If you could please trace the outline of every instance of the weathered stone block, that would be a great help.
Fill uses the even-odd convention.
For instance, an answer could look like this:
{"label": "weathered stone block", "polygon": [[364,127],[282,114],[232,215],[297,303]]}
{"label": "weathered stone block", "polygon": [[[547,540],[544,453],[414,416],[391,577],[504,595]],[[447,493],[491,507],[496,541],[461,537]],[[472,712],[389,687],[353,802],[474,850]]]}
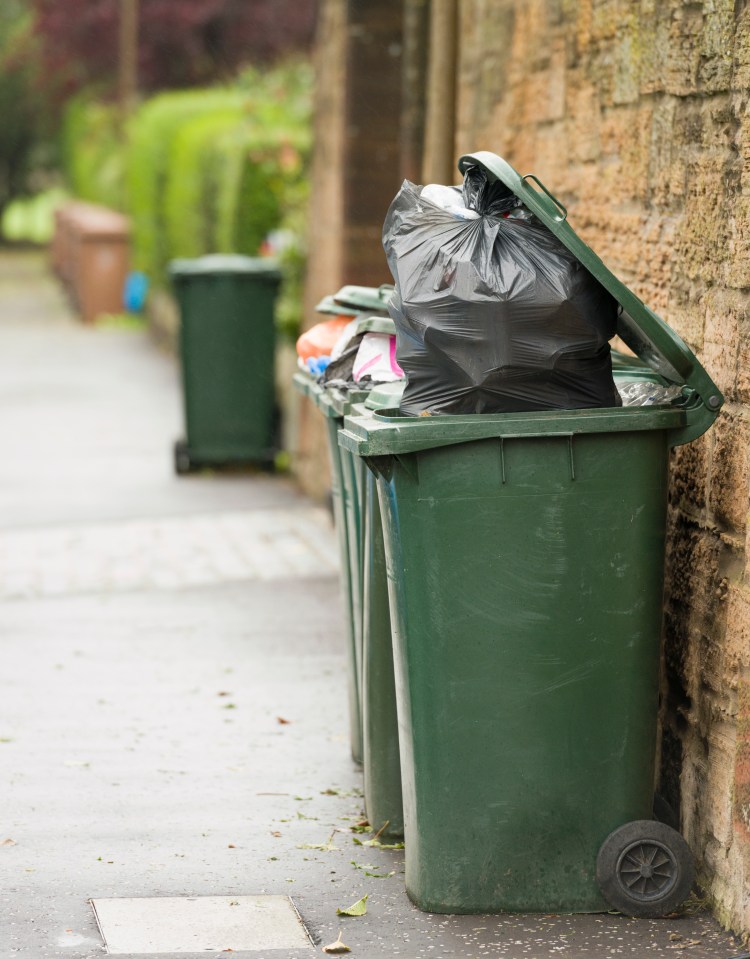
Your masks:
{"label": "weathered stone block", "polygon": [[746,530],[748,507],[748,485],[750,478],[750,426],[742,412],[734,408],[725,407],[720,414],[713,429],[713,449],[709,479],[709,490],[708,507],[716,521],[728,530],[742,533]]}
{"label": "weathered stone block", "polygon": [[669,495],[671,504],[687,515],[698,517],[706,505],[709,438],[705,435],[691,443],[675,448],[671,462]]}
{"label": "weathered stone block", "polygon": [[723,640],[722,649],[724,662],[723,679],[729,689],[736,693],[743,685],[743,677],[750,676],[750,591],[747,586],[733,584],[728,588],[726,630]]}
{"label": "weathered stone block", "polygon": [[719,289],[709,291],[705,299],[706,321],[703,362],[713,379],[728,401],[732,402],[737,399],[739,350],[739,328],[745,317],[745,309],[744,296],[740,299]]}
{"label": "weathered stone block", "polygon": [[737,739],[735,762],[733,816],[738,839],[743,846],[750,862],[750,679],[744,679],[741,684],[738,693]]}

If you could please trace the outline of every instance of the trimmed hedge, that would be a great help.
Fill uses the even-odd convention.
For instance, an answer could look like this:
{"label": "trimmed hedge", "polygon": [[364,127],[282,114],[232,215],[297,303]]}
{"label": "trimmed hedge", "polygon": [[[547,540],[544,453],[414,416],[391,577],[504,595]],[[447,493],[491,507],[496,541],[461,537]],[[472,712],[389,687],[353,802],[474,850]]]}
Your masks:
{"label": "trimmed hedge", "polygon": [[118,112],[112,104],[97,102],[79,94],[68,101],[62,123],[62,160],[69,188],[75,196],[122,211],[127,207],[124,185],[125,158],[118,126],[119,122]]}
{"label": "trimmed hedge", "polygon": [[[253,254],[278,253],[286,270],[278,314],[283,328],[293,335],[299,323],[301,276],[304,266],[304,226],[311,144],[311,109],[312,69],[305,63],[292,63],[268,71],[246,70],[232,86],[162,93],[144,102],[130,120],[125,149],[118,136],[116,108],[78,97],[69,105],[65,122],[65,156],[68,179],[75,195],[126,211],[133,220],[134,267],[147,273],[155,285],[165,285],[168,261],[177,257],[194,257],[213,252]],[[264,243],[273,232],[271,244]]]}
{"label": "trimmed hedge", "polygon": [[[179,186],[170,187],[171,179],[183,176],[179,163],[180,146],[179,139],[183,128],[205,117],[235,111],[237,116],[241,116],[242,98],[237,91],[220,89],[165,93],[145,102],[134,116],[130,128],[129,148],[126,161],[128,204],[133,223],[134,260],[136,267],[149,274],[154,282],[162,282],[167,263],[176,255],[170,245],[169,234],[174,236],[175,230],[167,230],[166,197]],[[184,216],[189,220],[193,212],[186,206]],[[177,168],[174,159],[175,149],[178,154]]]}

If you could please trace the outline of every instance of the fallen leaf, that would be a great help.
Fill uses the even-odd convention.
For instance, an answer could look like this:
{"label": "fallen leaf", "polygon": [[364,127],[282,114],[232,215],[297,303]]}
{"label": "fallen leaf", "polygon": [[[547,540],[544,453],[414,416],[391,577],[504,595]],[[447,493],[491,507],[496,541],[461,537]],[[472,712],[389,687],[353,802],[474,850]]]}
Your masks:
{"label": "fallen leaf", "polygon": [[279,831],[271,831],[271,835],[278,838],[279,837],[281,837],[282,833]]}
{"label": "fallen leaf", "polygon": [[404,842],[400,842],[389,844],[380,842],[379,840],[375,838],[365,841],[360,840],[356,836],[352,836],[352,841],[357,845],[364,847],[399,850],[405,848]]}
{"label": "fallen leaf", "polygon": [[334,830],[329,837],[326,843],[314,844],[301,844],[296,847],[300,849],[307,849],[325,851],[338,851],[338,847],[333,846],[333,839],[336,830]]}
{"label": "fallen leaf", "polygon": [[226,691],[218,691],[217,696],[221,697],[225,697],[233,694],[230,693],[232,692]]}
{"label": "fallen leaf", "polygon": [[235,703],[228,703],[222,707],[223,709],[228,710],[232,710],[237,708]]}
{"label": "fallen leaf", "polygon": [[13,846],[17,845],[16,841],[10,838],[7,838],[1,842],[0,846]]}
{"label": "fallen leaf", "polygon": [[234,844],[228,844],[228,846],[227,848],[231,849],[235,849],[236,847],[236,845]]}
{"label": "fallen leaf", "polygon": [[323,947],[322,951],[329,954],[338,954],[352,951],[349,947],[342,942],[341,937],[341,930],[339,930],[338,937],[335,942]]}
{"label": "fallen leaf", "polygon": [[366,895],[346,909],[337,908],[337,915],[353,917],[359,917],[365,915],[367,910],[366,902],[369,897],[366,893]]}
{"label": "fallen leaf", "polygon": [[670,941],[675,941],[682,940],[682,935],[673,932],[669,934],[669,937]]}
{"label": "fallen leaf", "polygon": [[286,725],[291,723],[291,721],[282,717],[278,716],[280,717],[277,717],[277,723],[281,725]]}

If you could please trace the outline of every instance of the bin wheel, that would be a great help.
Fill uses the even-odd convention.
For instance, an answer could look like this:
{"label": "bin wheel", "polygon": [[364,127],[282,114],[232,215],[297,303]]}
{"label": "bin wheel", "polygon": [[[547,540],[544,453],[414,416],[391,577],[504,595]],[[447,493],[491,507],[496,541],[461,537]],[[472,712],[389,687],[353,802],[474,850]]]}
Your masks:
{"label": "bin wheel", "polygon": [[694,880],[694,867],[692,854],[684,838],[675,830],[663,823],[649,820],[640,820],[627,823],[612,832],[602,845],[597,856],[596,879],[603,896],[612,907],[629,916],[644,918],[655,918],[672,912],[689,896]]}
{"label": "bin wheel", "polygon": [[176,475],[186,475],[194,471],[195,465],[192,460],[186,443],[180,440],[175,443],[174,448],[174,467]]}

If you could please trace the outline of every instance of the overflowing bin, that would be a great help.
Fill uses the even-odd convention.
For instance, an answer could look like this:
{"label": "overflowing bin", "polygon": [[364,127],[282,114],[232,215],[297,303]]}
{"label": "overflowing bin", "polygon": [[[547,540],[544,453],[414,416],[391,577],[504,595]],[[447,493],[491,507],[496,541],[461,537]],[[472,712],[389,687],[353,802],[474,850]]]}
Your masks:
{"label": "overflowing bin", "polygon": [[282,274],[273,260],[235,255],[209,255],[197,259],[173,260],[170,271],[180,310],[180,350],[186,437],[174,444],[175,470],[180,475],[205,466],[272,463],[277,451],[275,385],[275,341],[274,306]]}
{"label": "overflowing bin", "polygon": [[680,400],[667,405],[415,417],[390,409],[347,417],[338,442],[363,460],[376,478],[383,525],[394,649],[405,823],[407,892],[420,909],[445,913],[495,913],[504,911],[585,912],[616,908],[632,915],[658,916],[672,910],[688,894],[693,876],[690,851],[679,833],[652,818],[669,449],[695,439],[711,426],[724,399],[686,344],[613,275],[567,224],[564,208],[536,178],[522,177],[499,157],[481,152],[461,159],[460,169],[478,164],[514,192],[619,303],[618,334],[641,360],[620,360],[626,372],[680,387]]}

